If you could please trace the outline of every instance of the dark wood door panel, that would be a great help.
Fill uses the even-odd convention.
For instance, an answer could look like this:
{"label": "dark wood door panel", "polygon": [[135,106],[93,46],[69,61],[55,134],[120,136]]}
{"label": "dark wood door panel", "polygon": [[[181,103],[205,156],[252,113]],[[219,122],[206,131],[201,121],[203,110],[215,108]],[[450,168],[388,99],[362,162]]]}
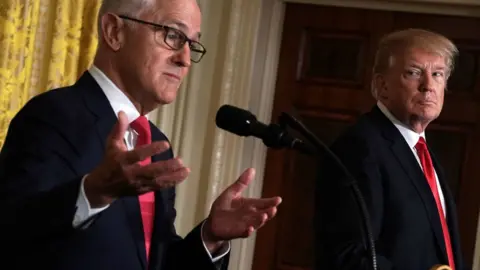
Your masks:
{"label": "dark wood door panel", "polygon": [[344,110],[351,110],[360,113],[370,109],[375,103],[374,99],[370,95],[366,95],[363,91],[355,91],[339,88],[335,89],[333,88],[325,89],[323,88],[319,89],[314,86],[306,87],[307,89],[303,91],[299,90],[304,94],[296,96],[294,103],[297,107],[320,108]]}
{"label": "dark wood door panel", "polygon": [[367,34],[379,37],[379,34],[389,30],[393,25],[393,19],[392,12],[363,9],[330,7],[326,6],[311,6],[306,8],[307,5],[288,4],[288,16],[294,20],[296,25],[303,27],[313,26],[318,29],[328,30],[332,33],[337,33],[347,31],[360,31]]}
{"label": "dark wood door panel", "polygon": [[366,66],[368,59],[368,54],[370,35],[362,31],[338,32],[334,33],[328,31],[312,28],[305,28],[303,32],[301,44],[301,53],[299,63],[299,81],[316,83],[326,85],[330,84],[337,85],[344,85],[351,88],[363,88],[365,85]]}
{"label": "dark wood door panel", "polygon": [[452,98],[445,100],[443,109],[438,119],[438,120],[446,123],[450,122],[454,122],[460,124],[477,124],[479,121],[479,103],[473,100],[463,100],[456,98]]}

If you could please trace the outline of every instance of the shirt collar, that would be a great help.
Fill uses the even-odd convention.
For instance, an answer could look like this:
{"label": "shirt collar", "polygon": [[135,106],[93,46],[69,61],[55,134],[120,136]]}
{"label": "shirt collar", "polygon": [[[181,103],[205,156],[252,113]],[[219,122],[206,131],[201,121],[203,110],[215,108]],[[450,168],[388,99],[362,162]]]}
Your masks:
{"label": "shirt collar", "polygon": [[406,125],[400,121],[388,110],[384,104],[379,101],[378,100],[377,105],[384,115],[392,122],[402,135],[406,141],[410,148],[414,148],[418,141],[421,136],[425,139],[425,132],[420,133],[420,134],[414,131]]}
{"label": "shirt collar", "polygon": [[106,96],[109,102],[117,117],[119,112],[122,111],[126,113],[129,123],[133,122],[136,119],[141,115],[128,97],[98,68],[93,64],[88,71],[96,81]]}

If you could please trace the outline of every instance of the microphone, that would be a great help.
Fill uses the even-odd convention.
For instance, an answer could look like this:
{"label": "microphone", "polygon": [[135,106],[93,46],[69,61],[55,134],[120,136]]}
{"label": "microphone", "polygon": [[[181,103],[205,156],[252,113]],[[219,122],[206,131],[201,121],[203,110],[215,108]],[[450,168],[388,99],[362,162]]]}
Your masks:
{"label": "microphone", "polygon": [[257,117],[249,111],[230,105],[224,105],[217,111],[216,118],[216,125],[220,128],[237,135],[246,137],[251,136],[260,138],[267,147],[278,149],[285,148],[295,149],[307,154],[313,154],[314,152],[311,147],[298,138],[294,137],[278,124],[271,124],[267,125],[257,120]]}

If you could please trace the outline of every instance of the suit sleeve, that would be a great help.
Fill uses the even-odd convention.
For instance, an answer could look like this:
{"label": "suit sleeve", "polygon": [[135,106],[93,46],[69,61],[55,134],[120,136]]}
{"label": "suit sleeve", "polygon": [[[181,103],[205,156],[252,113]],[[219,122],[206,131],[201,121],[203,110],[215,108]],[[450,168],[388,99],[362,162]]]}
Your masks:
{"label": "suit sleeve", "polygon": [[201,237],[201,229],[203,222],[202,222],[197,226],[183,239],[178,236],[174,227],[174,222],[176,214],[176,211],[173,206],[175,199],[175,189],[171,188],[168,193],[168,214],[167,216],[169,220],[171,241],[166,252],[165,262],[167,270],[172,270],[176,269],[181,270],[194,269],[217,270],[227,270],[229,259],[229,253],[214,263],[206,250]]}
{"label": "suit sleeve", "polygon": [[[315,247],[316,269],[336,269],[349,270],[371,269],[371,258],[367,248],[367,242],[363,234],[363,225],[359,208],[345,174],[335,162],[326,155],[322,160],[316,185],[315,214]],[[351,136],[339,139],[331,149],[340,159],[353,176],[357,179],[360,190],[365,200],[369,213],[373,230],[373,236],[376,243],[382,228],[383,216],[383,200],[381,169],[372,152],[368,148],[367,144],[361,139]],[[377,249],[377,261],[378,269],[385,270],[394,269],[391,262]]]}
{"label": "suit sleeve", "polygon": [[62,237],[73,232],[72,222],[75,211],[75,207],[81,181],[81,177],[76,177],[74,172],[67,160],[65,151],[59,149],[69,149],[66,145],[66,141],[58,130],[47,119],[40,117],[41,113],[31,109],[32,105],[27,105],[12,121],[4,144],[0,154],[0,204],[2,216],[0,224],[2,239],[16,243],[25,243],[22,239],[31,243],[39,243],[45,240],[54,241],[58,237]]}

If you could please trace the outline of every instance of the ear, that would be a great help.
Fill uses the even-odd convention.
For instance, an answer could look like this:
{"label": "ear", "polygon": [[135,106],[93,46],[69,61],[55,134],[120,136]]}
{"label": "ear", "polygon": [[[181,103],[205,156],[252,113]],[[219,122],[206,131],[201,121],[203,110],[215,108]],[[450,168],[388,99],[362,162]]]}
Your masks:
{"label": "ear", "polygon": [[103,42],[114,51],[117,51],[123,46],[125,37],[125,28],[126,30],[125,24],[123,20],[117,16],[111,13],[105,13],[101,18],[101,25],[100,30],[103,38]]}
{"label": "ear", "polygon": [[387,99],[388,97],[388,89],[384,75],[378,73],[373,75],[374,76],[373,81],[373,86],[375,87],[377,94],[377,98],[378,100],[383,99]]}

